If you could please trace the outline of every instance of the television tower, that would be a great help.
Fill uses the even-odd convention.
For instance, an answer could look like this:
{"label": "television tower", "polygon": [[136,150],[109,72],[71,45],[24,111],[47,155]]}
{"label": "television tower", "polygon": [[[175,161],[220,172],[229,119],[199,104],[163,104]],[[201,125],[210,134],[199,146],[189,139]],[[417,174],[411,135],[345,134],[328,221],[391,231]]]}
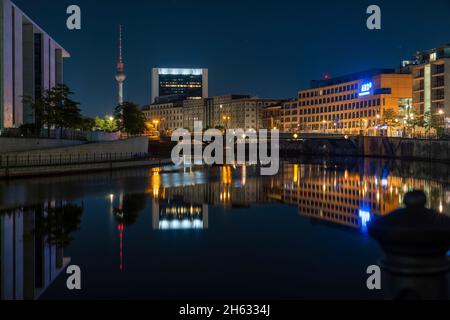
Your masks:
{"label": "television tower", "polygon": [[120,24],[119,29],[119,59],[117,65],[117,71],[115,77],[115,78],[118,83],[118,104],[121,105],[123,104],[123,82],[125,81],[126,77],[124,70],[124,65],[122,55],[122,27]]}

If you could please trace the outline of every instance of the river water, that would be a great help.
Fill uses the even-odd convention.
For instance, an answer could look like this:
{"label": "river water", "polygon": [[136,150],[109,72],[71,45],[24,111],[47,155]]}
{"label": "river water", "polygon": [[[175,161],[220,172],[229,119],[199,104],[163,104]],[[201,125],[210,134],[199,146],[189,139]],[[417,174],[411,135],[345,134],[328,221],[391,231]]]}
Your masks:
{"label": "river water", "polygon": [[[375,242],[367,236],[367,225],[376,218],[387,214],[401,205],[403,196],[408,190],[417,189],[426,190],[430,206],[443,214],[450,213],[450,192],[449,167],[434,164],[340,158],[332,160],[293,159],[282,162],[278,176],[261,177],[257,166],[187,167],[141,168],[110,172],[4,181],[0,181],[0,222],[1,270],[0,286],[2,299],[291,299],[383,299],[383,290],[371,291],[366,288],[367,267],[378,263],[382,253]],[[66,284],[68,276],[65,269],[69,264],[80,267],[82,289],[69,291]]]}

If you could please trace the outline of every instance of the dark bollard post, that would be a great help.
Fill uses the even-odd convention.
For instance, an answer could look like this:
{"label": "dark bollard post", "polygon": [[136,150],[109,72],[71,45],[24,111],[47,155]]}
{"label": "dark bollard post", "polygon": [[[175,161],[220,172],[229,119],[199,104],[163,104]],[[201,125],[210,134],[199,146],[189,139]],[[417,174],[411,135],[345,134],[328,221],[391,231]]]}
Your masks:
{"label": "dark bollard post", "polygon": [[369,234],[377,240],[384,252],[384,257],[381,263],[383,289],[389,299],[408,300],[442,300],[448,298],[447,274],[450,269],[450,262],[447,256],[450,246],[450,217],[436,212],[425,207],[427,201],[426,196],[422,191],[415,191],[407,193],[404,200],[405,208],[399,209],[387,216],[374,221],[369,227]]}

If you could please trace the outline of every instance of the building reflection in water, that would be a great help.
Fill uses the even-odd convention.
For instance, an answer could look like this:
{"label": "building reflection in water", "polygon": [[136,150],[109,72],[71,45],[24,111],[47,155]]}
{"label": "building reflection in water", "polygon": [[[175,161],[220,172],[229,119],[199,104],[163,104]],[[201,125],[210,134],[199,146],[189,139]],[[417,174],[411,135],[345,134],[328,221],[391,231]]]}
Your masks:
{"label": "building reflection in water", "polygon": [[0,290],[2,300],[33,300],[38,298],[52,283],[70,262],[70,258],[64,256],[63,248],[71,242],[71,233],[78,228],[83,210],[80,206],[62,201],[49,201],[44,204],[22,208],[0,211],[0,248],[1,252],[0,261]]}
{"label": "building reflection in water", "polygon": [[277,176],[269,177],[259,177],[259,168],[253,165],[237,166],[224,166],[206,170],[190,170],[173,173],[166,173],[156,170],[151,173],[150,189],[153,196],[153,229],[187,229],[206,228],[207,224],[199,224],[202,218],[207,220],[208,205],[226,208],[245,208],[255,204],[278,202],[297,206],[299,215],[317,221],[364,230],[374,217],[386,215],[402,205],[404,194],[413,189],[420,189],[425,191],[429,197],[431,206],[442,213],[448,212],[449,194],[445,184],[426,178],[419,178],[414,174],[404,176],[393,171],[389,162],[381,166],[371,166],[371,161],[366,161],[353,166],[321,164],[299,164],[283,163]]}
{"label": "building reflection in water", "polygon": [[[209,228],[211,207],[226,208],[225,212],[231,214],[242,208],[269,203],[283,203],[297,207],[299,215],[317,222],[348,227],[357,230],[364,230],[373,218],[387,214],[401,205],[405,193],[413,189],[425,190],[430,201],[430,206],[442,213],[449,213],[450,193],[447,180],[439,182],[440,173],[430,178],[430,171],[425,172],[420,166],[416,168],[412,166],[405,169],[405,163],[397,167],[391,163],[365,161],[354,163],[332,164],[326,163],[304,164],[282,163],[278,175],[271,177],[261,177],[257,165],[198,168],[184,168],[173,171],[159,168],[139,171],[137,179],[127,184],[126,176],[116,180],[114,185],[106,179],[104,190],[94,190],[108,205],[110,223],[114,225],[114,235],[118,240],[118,269],[125,271],[124,253],[128,228],[135,223],[142,214],[151,210],[146,207],[151,200],[152,229],[157,231],[180,230],[205,230]],[[71,260],[63,254],[64,246],[70,242],[72,232],[77,229],[83,209],[69,202],[52,200],[36,206],[9,209],[0,212],[0,233],[1,267],[0,287],[2,299],[37,299]]]}

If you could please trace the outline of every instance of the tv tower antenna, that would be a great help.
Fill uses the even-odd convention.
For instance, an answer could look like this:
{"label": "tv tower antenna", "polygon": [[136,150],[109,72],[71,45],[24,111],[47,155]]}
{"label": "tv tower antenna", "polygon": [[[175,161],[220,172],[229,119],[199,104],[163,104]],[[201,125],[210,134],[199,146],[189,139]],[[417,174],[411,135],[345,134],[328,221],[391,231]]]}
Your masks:
{"label": "tv tower antenna", "polygon": [[121,105],[123,104],[123,84],[126,79],[126,75],[124,70],[124,66],[122,52],[122,27],[120,24],[119,29],[119,59],[117,65],[117,69],[116,73],[115,78],[118,83],[118,104]]}

